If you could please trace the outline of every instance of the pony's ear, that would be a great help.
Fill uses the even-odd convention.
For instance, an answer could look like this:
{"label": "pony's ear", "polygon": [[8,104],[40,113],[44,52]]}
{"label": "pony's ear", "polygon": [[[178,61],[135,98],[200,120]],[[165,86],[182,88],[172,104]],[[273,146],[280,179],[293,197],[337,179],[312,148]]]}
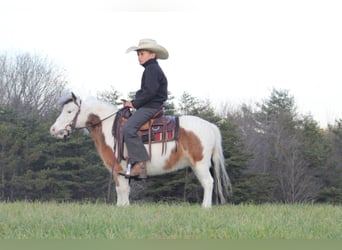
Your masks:
{"label": "pony's ear", "polygon": [[75,102],[77,99],[76,95],[72,92],[71,93],[72,97]]}

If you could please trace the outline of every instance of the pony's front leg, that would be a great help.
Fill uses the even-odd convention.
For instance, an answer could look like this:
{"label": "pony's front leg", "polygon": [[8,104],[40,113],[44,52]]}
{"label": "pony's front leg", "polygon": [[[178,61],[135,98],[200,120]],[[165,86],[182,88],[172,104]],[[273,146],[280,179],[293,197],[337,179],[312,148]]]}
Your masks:
{"label": "pony's front leg", "polygon": [[130,202],[129,203],[129,198],[130,188],[128,179],[122,176],[118,176],[118,184],[116,184],[117,202],[117,206],[129,206]]}

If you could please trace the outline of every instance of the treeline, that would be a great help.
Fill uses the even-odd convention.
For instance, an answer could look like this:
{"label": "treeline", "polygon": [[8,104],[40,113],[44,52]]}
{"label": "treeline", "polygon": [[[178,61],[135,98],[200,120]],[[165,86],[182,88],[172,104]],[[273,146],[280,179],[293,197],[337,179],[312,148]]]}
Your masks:
{"label": "treeline", "polygon": [[[189,114],[199,116],[216,124],[221,128],[222,141],[227,170],[231,178],[233,186],[233,193],[232,203],[254,203],[277,202],[287,203],[304,202],[315,202],[342,203],[342,119],[338,120],[323,130],[311,116],[299,114],[296,109],[295,101],[288,91],[273,89],[268,97],[263,102],[231,108],[227,105],[216,111],[209,100],[201,100],[185,92],[176,104],[172,95],[167,103],[168,113],[178,115]],[[57,100],[68,84],[61,70],[46,59],[28,54],[21,54],[16,56],[0,55],[0,201],[33,200],[47,201],[51,200],[64,201],[106,201],[109,193],[111,202],[115,200],[113,183],[109,186],[109,175],[97,154],[91,138],[81,131],[75,132],[68,141],[59,141],[49,136],[49,129],[60,111],[56,105]],[[189,168],[170,174],[149,178],[144,182],[132,181],[131,199],[136,202],[145,201],[175,201],[200,203],[202,199],[202,188]],[[98,97],[114,103],[118,101],[120,95],[114,87],[110,90],[99,93]]]}

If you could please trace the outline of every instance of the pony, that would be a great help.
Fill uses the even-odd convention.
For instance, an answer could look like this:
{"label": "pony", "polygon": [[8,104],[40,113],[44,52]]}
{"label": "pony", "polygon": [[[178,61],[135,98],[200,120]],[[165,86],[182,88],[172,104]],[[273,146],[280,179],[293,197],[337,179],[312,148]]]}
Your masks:
{"label": "pony", "polygon": [[[151,159],[147,163],[147,175],[150,176],[160,175],[188,167],[191,167],[203,188],[204,193],[203,196],[202,207],[207,208],[212,207],[213,192],[215,195],[215,200],[222,204],[227,202],[232,192],[231,182],[226,170],[225,165],[221,142],[221,134],[219,128],[214,124],[195,116],[186,115],[178,116],[179,120],[179,132],[177,140],[167,142],[162,154],[162,143],[153,143],[150,147]],[[50,129],[50,134],[57,139],[64,139],[69,136],[76,129],[87,129],[104,164],[111,173],[114,180],[117,197],[117,206],[128,206],[130,203],[129,199],[130,187],[130,180],[119,174],[127,170],[127,159],[123,159],[119,162],[115,150],[114,141],[114,137],[112,133],[112,126],[116,115],[119,109],[116,105],[100,100],[94,98],[83,101],[72,92],[61,97],[59,101],[62,111]]]}

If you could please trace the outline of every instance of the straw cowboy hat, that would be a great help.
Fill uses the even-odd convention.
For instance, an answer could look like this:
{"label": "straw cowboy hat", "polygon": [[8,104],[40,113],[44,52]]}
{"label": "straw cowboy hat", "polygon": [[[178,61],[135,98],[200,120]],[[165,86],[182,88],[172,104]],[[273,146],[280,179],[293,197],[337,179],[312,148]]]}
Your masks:
{"label": "straw cowboy hat", "polygon": [[151,51],[155,53],[156,53],[158,59],[166,59],[169,57],[169,53],[168,52],[164,47],[158,44],[157,43],[155,40],[151,39],[141,39],[138,46],[133,46],[127,49],[126,52],[127,53],[132,51],[145,50]]}

